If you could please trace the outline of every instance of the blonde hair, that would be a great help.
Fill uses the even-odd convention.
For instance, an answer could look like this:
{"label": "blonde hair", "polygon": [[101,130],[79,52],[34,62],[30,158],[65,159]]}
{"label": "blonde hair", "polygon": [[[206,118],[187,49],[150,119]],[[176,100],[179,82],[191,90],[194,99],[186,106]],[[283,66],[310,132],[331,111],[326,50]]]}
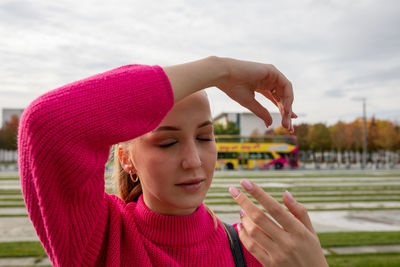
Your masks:
{"label": "blonde hair", "polygon": [[[114,166],[112,176],[113,183],[114,185],[114,189],[117,195],[127,204],[131,202],[136,202],[142,193],[142,189],[139,178],[135,183],[131,178],[129,173],[125,172],[121,165],[119,158],[118,152],[118,148],[119,144],[113,146],[114,153],[113,151],[114,157]],[[136,179],[136,174],[132,174],[132,178]]]}
{"label": "blonde hair", "polygon": [[[132,180],[129,174],[123,169],[119,159],[118,148],[119,144],[113,145],[114,166],[112,176],[113,183],[114,185],[114,189],[117,195],[127,204],[131,202],[136,202],[142,193],[142,189],[139,178],[136,182],[132,181],[137,179],[136,174],[132,174]],[[213,219],[216,230],[218,226],[218,219],[214,212],[205,204],[203,205]]]}

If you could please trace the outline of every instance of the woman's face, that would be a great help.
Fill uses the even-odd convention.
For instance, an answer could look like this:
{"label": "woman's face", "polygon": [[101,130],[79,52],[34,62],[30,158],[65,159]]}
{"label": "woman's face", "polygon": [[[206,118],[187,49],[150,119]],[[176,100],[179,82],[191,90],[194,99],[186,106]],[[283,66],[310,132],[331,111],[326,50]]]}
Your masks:
{"label": "woman's face", "polygon": [[145,204],[153,211],[161,214],[176,215],[187,215],[193,213],[203,201],[211,183],[217,158],[216,144],[214,140],[212,119],[208,100],[206,94],[201,91],[187,97],[175,105],[156,129],[132,141],[129,146],[129,156],[139,177],[142,187]]}

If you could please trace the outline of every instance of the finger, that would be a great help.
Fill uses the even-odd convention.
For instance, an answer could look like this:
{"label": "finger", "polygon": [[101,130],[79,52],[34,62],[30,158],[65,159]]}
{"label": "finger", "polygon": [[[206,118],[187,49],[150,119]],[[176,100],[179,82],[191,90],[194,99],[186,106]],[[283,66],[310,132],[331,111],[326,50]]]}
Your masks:
{"label": "finger", "polygon": [[294,134],[294,130],[292,121],[290,118],[289,132],[290,134]]}
{"label": "finger", "polygon": [[263,92],[263,95],[271,101],[274,105],[278,107],[278,104],[275,98],[271,92],[272,91],[266,90],[268,91]]}
{"label": "finger", "polygon": [[291,123],[292,115],[291,108],[289,108],[288,109],[287,104],[283,103],[281,108],[280,109],[281,114],[282,118],[282,126],[286,129],[290,131],[291,127]]}
{"label": "finger", "polygon": [[[254,240],[263,248],[268,252],[273,254],[273,251],[277,249],[277,246],[272,237],[267,234],[269,233],[264,232],[258,225],[253,222],[251,218],[244,213],[245,214],[241,216],[242,225],[245,230],[246,228],[246,233]],[[270,225],[274,224],[273,228],[277,226],[276,225],[273,221],[268,218],[266,219],[269,220]],[[286,234],[285,232],[281,231],[279,231],[283,233],[281,234]]]}
{"label": "finger", "polygon": [[252,99],[243,104],[246,108],[247,108],[253,113],[264,121],[267,127],[271,125],[272,123],[272,118],[270,114],[267,109],[260,104],[256,99],[252,98]]}
{"label": "finger", "polygon": [[[264,191],[258,186],[249,180],[243,179],[240,183],[246,191],[252,195],[270,215],[282,226],[285,230],[290,232],[291,230],[295,229],[296,222],[292,215],[288,213],[284,207],[276,200]],[[249,213],[248,214],[250,217]]]}
{"label": "finger", "polygon": [[240,240],[245,248],[264,266],[270,266],[271,260],[271,259],[268,253],[263,249],[260,246],[255,240],[251,238],[241,224],[238,224],[239,236]]}
{"label": "finger", "polygon": [[283,106],[282,123],[282,124],[285,128],[289,130],[290,128],[291,117],[292,111],[292,104],[294,99],[293,95],[293,91],[291,83],[288,81],[282,86],[284,86],[283,90],[283,94],[281,97],[281,102]]}
{"label": "finger", "polygon": [[282,232],[282,229],[274,222],[258,207],[244,194],[239,190],[231,186],[230,191],[232,196],[245,212],[246,216],[248,216],[253,222],[256,225],[266,234],[271,237],[275,240],[279,240],[279,232]]}
{"label": "finger", "polygon": [[297,118],[297,115],[293,113],[291,107],[293,100],[291,97],[284,97],[280,98],[277,94],[275,89],[272,90],[276,92],[274,93],[268,90],[268,91],[263,92],[263,95],[267,98],[276,106],[277,106],[281,114],[282,119],[281,123],[283,127],[289,131],[291,131],[292,130],[291,121],[292,118]]}
{"label": "finger", "polygon": [[[275,98],[270,91],[267,91],[262,94],[271,101],[279,110],[281,114],[282,115],[284,115],[284,112],[282,108],[282,104],[278,103]],[[289,127],[287,128],[290,133],[294,133],[294,130],[293,125],[291,119],[295,119],[298,118],[297,114],[295,114],[292,110],[290,117],[289,122]],[[282,116],[282,122],[280,123],[285,126],[285,122],[289,120],[287,119]]]}
{"label": "finger", "polygon": [[289,191],[285,191],[284,195],[283,196],[283,201],[285,205],[294,216],[309,230],[314,233],[315,233],[315,231],[313,227],[309,216],[307,210],[304,205],[303,205],[295,200]]}

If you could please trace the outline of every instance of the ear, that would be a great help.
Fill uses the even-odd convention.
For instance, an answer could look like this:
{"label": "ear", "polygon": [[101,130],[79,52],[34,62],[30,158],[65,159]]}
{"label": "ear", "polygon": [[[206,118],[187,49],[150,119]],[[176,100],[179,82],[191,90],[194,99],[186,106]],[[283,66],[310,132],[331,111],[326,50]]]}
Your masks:
{"label": "ear", "polygon": [[125,172],[130,173],[128,172],[134,169],[134,167],[131,160],[129,156],[128,149],[125,147],[121,145],[118,145],[118,155],[120,163]]}

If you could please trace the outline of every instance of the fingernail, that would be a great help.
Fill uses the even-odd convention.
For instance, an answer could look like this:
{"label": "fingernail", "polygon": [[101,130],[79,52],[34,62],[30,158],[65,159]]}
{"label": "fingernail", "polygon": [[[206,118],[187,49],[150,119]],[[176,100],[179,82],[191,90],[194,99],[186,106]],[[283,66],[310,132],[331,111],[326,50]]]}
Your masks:
{"label": "fingernail", "polygon": [[236,198],[239,194],[240,193],[237,188],[233,187],[231,187],[230,186],[229,191],[232,196],[232,197]]}
{"label": "fingernail", "polygon": [[241,209],[239,213],[241,219],[246,215],[245,211],[242,209]]}
{"label": "fingernail", "polygon": [[252,190],[253,188],[253,186],[250,181],[249,181],[245,179],[241,180],[240,184],[247,190]]}
{"label": "fingernail", "polygon": [[241,222],[237,224],[237,228],[239,232],[242,230],[242,223]]}
{"label": "fingernail", "polygon": [[290,192],[286,190],[285,193],[285,194],[287,198],[291,204],[295,204],[296,202],[296,201]]}

